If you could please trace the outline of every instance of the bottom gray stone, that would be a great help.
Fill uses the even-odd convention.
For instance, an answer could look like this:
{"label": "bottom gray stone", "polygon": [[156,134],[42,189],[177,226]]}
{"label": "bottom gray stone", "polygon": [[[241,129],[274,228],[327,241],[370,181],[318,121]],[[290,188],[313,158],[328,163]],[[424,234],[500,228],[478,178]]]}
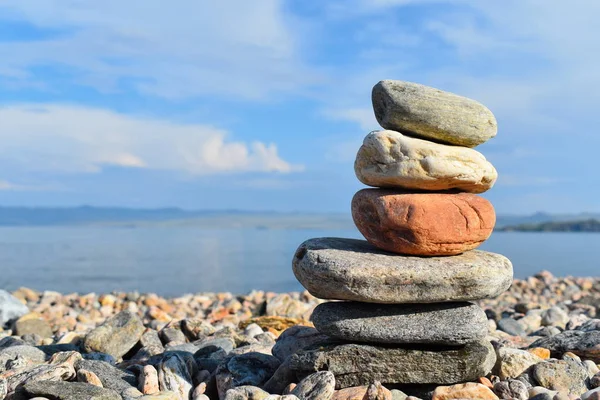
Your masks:
{"label": "bottom gray stone", "polygon": [[330,302],[318,305],[311,316],[311,320],[318,331],[329,336],[353,342],[381,343],[394,344],[433,344],[460,345],[484,339],[488,332],[488,322],[485,312],[478,306],[469,302],[453,303],[385,305],[351,302]]}
{"label": "bottom gray stone", "polygon": [[384,384],[432,384],[445,385],[474,380],[489,373],[496,362],[495,351],[488,341],[479,341],[459,347],[440,347],[422,346],[404,347],[341,343],[324,343],[313,346],[291,356],[290,369],[296,372],[297,377],[301,378],[317,371],[327,370],[333,373],[336,379],[336,389],[366,385],[378,380]]}

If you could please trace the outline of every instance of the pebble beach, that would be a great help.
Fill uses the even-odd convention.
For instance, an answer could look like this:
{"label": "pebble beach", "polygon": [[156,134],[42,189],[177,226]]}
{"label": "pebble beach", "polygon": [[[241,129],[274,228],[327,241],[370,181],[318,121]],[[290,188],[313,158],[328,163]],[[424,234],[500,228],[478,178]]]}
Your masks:
{"label": "pebble beach", "polygon": [[448,386],[395,388],[375,381],[372,385],[335,390],[335,379],[325,370],[301,378],[290,373],[288,357],[297,350],[320,338],[308,318],[321,301],[306,293],[275,293],[256,291],[243,295],[228,293],[206,293],[165,298],[149,293],[63,294],[49,291],[41,292],[25,288],[0,295],[0,315],[5,328],[0,334],[0,396],[11,399],[45,398],[50,399],[297,399],[399,399],[409,398],[562,399],[596,399],[600,394],[600,319],[596,319],[600,306],[600,278],[559,278],[543,272],[524,280],[514,280],[510,289],[496,298],[478,302],[488,317],[489,339],[494,346],[498,359],[492,373],[473,382]]}
{"label": "pebble beach", "polygon": [[327,237],[308,239],[297,248],[292,261],[292,271],[306,293],[206,293],[170,298],[138,293],[66,294],[22,288],[12,293],[0,292],[0,400],[168,399],[177,400],[328,400],[571,399],[592,400],[600,397],[600,280],[589,278],[556,278],[546,271],[524,280],[514,280],[513,264],[506,256],[476,249],[491,236],[496,220],[494,205],[480,195],[493,187],[498,175],[495,167],[473,148],[495,137],[497,129],[495,117],[484,105],[467,98],[411,82],[384,80],[373,86],[372,99],[375,117],[384,130],[368,133],[354,160],[357,179],[371,188],[358,191],[350,202],[353,221],[366,240]]}

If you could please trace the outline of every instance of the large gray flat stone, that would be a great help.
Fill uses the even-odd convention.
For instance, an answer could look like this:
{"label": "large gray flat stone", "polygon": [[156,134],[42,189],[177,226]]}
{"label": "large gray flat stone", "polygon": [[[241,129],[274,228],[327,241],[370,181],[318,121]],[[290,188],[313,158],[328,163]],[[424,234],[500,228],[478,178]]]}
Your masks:
{"label": "large gray flat stone", "polygon": [[423,257],[405,256],[382,251],[362,240],[334,238],[316,238],[304,242],[298,249],[293,260],[293,270],[296,277],[305,288],[313,295],[320,298],[386,304],[413,303],[429,303],[476,300],[496,297],[510,287],[513,277],[512,263],[505,257],[498,254],[475,250],[451,257]]}
{"label": "large gray flat stone", "polygon": [[393,305],[383,305],[353,302],[330,302],[318,305],[312,315],[311,319],[318,331],[329,336],[353,342],[400,344],[435,344],[460,345],[479,340],[484,339],[488,332],[488,321],[486,315],[482,309],[473,303],[448,303]]}
{"label": "large gray flat stone", "polygon": [[469,147],[474,147],[485,142],[496,135],[497,129],[496,119],[490,110],[477,101],[431,87],[409,82],[390,80],[384,80],[375,85],[372,92],[372,102],[377,120],[382,127],[389,129],[440,142]]}
{"label": "large gray flat stone", "polygon": [[378,381],[384,384],[452,384],[476,379],[489,373],[494,365],[496,357],[490,342],[480,341],[461,347],[432,348],[420,347],[395,347],[358,344],[323,343],[318,346],[309,348],[291,356],[290,367],[299,377],[327,369],[335,375],[337,389],[365,385]]}

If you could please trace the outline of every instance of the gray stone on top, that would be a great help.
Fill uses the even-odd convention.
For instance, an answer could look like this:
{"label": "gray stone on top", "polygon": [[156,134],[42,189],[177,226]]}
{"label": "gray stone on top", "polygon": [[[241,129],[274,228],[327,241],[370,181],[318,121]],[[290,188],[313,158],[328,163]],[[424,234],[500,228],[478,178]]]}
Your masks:
{"label": "gray stone on top", "polygon": [[435,344],[458,345],[464,344],[485,338],[488,332],[486,314],[480,307],[471,303],[447,303],[425,304],[387,305],[351,302],[329,302],[318,305],[311,316],[311,320],[318,331],[329,336],[353,342],[412,344]]}
{"label": "gray stone on top", "polygon": [[386,304],[467,301],[496,297],[510,287],[513,277],[512,263],[502,255],[476,250],[450,257],[426,257],[406,256],[382,251],[363,240],[335,238],[316,238],[308,240],[299,246],[293,260],[293,270],[297,279],[310,293],[318,298]]}
{"label": "gray stone on top", "polygon": [[10,321],[18,318],[28,313],[29,309],[18,299],[5,290],[0,290],[0,327],[4,326]]}
{"label": "gray stone on top", "polygon": [[404,347],[332,342],[328,343],[321,343],[292,355],[290,359],[290,367],[299,377],[308,375],[317,371],[327,370],[334,374],[337,389],[355,386],[368,385],[376,381],[386,384],[430,384],[445,385],[474,380],[489,373],[495,364],[496,356],[493,348],[488,341],[478,341],[459,347],[408,346]]}
{"label": "gray stone on top", "polygon": [[474,147],[487,141],[497,134],[497,123],[495,117],[489,109],[477,101],[451,93],[434,88],[415,83],[392,80],[383,80],[376,84],[372,91],[372,102],[377,120],[382,127],[423,138],[450,144],[468,147]]}

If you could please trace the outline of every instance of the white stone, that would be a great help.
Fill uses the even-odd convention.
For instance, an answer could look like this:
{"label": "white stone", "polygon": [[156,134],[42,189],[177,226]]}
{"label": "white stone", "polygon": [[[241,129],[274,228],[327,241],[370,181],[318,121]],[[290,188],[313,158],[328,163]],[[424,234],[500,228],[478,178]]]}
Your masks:
{"label": "white stone", "polygon": [[474,193],[483,193],[493,186],[497,178],[497,172],[481,153],[469,148],[439,144],[420,139],[410,137],[394,131],[385,130],[372,132],[366,136],[356,158],[355,165],[355,173],[359,180],[366,185],[377,187],[412,189],[434,191],[457,189],[463,191]]}

